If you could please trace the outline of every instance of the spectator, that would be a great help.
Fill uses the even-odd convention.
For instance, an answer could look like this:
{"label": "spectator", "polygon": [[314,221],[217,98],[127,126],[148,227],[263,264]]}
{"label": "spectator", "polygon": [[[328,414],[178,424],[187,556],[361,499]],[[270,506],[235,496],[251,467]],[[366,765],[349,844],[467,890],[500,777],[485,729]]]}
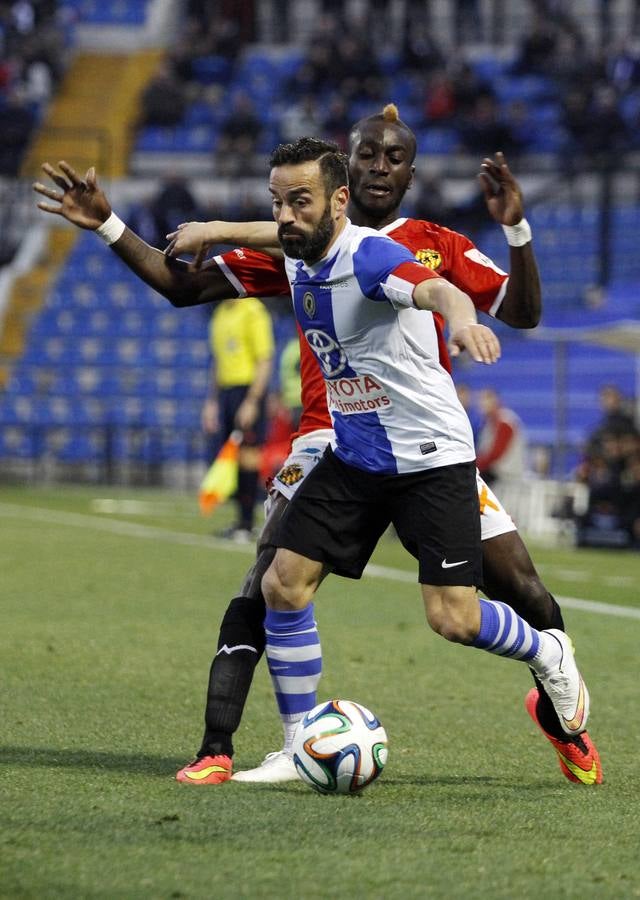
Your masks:
{"label": "spectator", "polygon": [[218,174],[226,176],[234,176],[253,169],[253,158],[260,135],[262,131],[262,126],[256,114],[253,102],[249,94],[241,90],[234,97],[228,117],[222,124],[216,154],[216,169]]}
{"label": "spectator", "polygon": [[342,149],[346,150],[349,134],[353,123],[348,106],[344,98],[339,95],[335,95],[331,101],[326,117],[323,122],[322,127],[322,134],[329,140],[333,141],[339,145]]}
{"label": "spectator", "polygon": [[588,509],[579,523],[578,542],[581,546],[615,545],[626,546],[633,543],[637,546],[640,536],[640,484],[638,477],[640,470],[640,437],[629,402],[615,385],[604,385],[600,391],[600,403],[603,413],[603,417],[589,439],[585,459],[578,471],[577,477],[586,484],[589,490]]}
{"label": "spectator", "polygon": [[440,122],[452,119],[456,111],[456,98],[454,86],[446,72],[441,70],[435,70],[428,79],[424,109],[425,118],[431,122]]}
{"label": "spectator", "polygon": [[495,95],[489,84],[479,77],[471,65],[464,61],[455,63],[451,71],[451,76],[455,105],[457,113],[462,116],[469,115],[481,97],[495,98]]}
{"label": "spectator", "polygon": [[141,97],[141,107],[139,123],[144,126],[174,126],[181,122],[183,117],[186,98],[184,87],[168,63],[163,63],[155,75],[148,84]]}
{"label": "spectator", "polygon": [[587,139],[590,131],[589,94],[588,89],[582,86],[575,86],[566,93],[562,101],[563,121],[567,137],[564,145],[563,154],[567,169],[573,169],[575,165],[574,161],[575,157],[583,154],[587,143]]}
{"label": "spectator", "polygon": [[157,236],[156,246],[162,246],[168,233],[174,231],[177,224],[198,219],[198,205],[185,180],[182,176],[175,174],[169,174],[163,179],[158,192],[149,204],[149,209],[154,222]]}
{"label": "spectator", "polygon": [[585,140],[587,153],[615,156],[619,153],[629,149],[630,137],[627,127],[618,107],[618,100],[615,90],[609,85],[604,83],[597,86],[594,91],[592,104],[589,113],[589,126]]}
{"label": "spectator", "polygon": [[521,151],[522,146],[500,114],[496,100],[490,96],[482,94],[476,101],[469,117],[462,120],[460,127],[461,138],[464,146],[469,152],[475,155],[490,155],[498,148],[509,156],[515,156]]}
{"label": "spectator", "polygon": [[558,39],[558,32],[553,20],[540,13],[534,13],[532,24],[528,32],[524,34],[520,42],[517,58],[512,70],[514,75],[537,74],[547,74],[549,62],[555,55]]}
{"label": "spectator", "polygon": [[305,73],[304,88],[311,91],[315,94],[319,94],[328,87],[336,84],[336,78],[333,66],[335,60],[329,45],[321,42],[314,42],[308,49],[304,65]]}
{"label": "spectator", "polygon": [[293,141],[302,136],[315,135],[324,131],[316,100],[312,94],[308,93],[303,96],[301,100],[290,102],[284,111],[280,121],[280,129],[283,140],[287,142]]}
{"label": "spectator", "polygon": [[483,417],[476,441],[477,457],[477,465],[483,478],[499,493],[500,489],[499,481],[521,479],[526,469],[526,443],[522,424],[516,413],[502,405],[497,392],[491,389],[485,389],[479,392],[479,406]]}
{"label": "spectator", "polygon": [[444,66],[444,57],[433,37],[433,31],[425,21],[423,12],[416,9],[413,3],[407,13],[407,22],[404,31],[404,35],[402,55],[403,65],[410,73],[423,77],[426,74]]}
{"label": "spectator", "polygon": [[638,430],[631,407],[630,401],[624,397],[617,386],[610,384],[604,384],[600,390],[599,395],[600,406],[603,414],[601,420],[589,439],[588,448],[588,453],[593,453],[601,449],[603,443],[609,436],[618,437],[629,435],[638,436]]}
{"label": "spectator", "polygon": [[0,175],[15,176],[18,171],[35,122],[35,113],[33,107],[27,101],[24,89],[19,86],[14,86],[7,95],[5,105],[0,108]]}

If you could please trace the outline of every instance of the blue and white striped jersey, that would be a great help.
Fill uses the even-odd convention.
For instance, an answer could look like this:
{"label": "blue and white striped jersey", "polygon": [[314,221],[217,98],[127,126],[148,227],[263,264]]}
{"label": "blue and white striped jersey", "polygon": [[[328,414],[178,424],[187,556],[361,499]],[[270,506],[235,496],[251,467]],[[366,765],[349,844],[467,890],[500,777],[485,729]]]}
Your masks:
{"label": "blue and white striped jersey", "polygon": [[287,276],[291,285],[296,318],[319,363],[326,384],[328,405],[336,431],[336,455],[348,464],[376,473],[399,474],[475,460],[475,453],[469,419],[458,400],[451,377],[439,362],[437,333],[432,313],[414,308],[412,299],[414,286],[435,274],[417,262],[411,252],[373,229],[358,227],[349,221],[323,260],[309,267],[300,260],[286,258]]}

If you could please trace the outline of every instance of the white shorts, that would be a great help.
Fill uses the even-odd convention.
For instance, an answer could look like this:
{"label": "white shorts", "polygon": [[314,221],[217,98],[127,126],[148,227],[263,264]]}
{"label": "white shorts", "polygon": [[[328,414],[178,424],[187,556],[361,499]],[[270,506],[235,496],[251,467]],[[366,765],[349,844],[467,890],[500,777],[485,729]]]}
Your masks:
{"label": "white shorts", "polygon": [[476,472],[476,478],[480,508],[481,532],[481,540],[484,541],[509,532],[518,530],[513,521],[489,486],[485,483],[478,470]]}
{"label": "white shorts", "polygon": [[280,469],[273,479],[265,506],[267,513],[273,497],[277,494],[282,494],[287,500],[291,500],[299,486],[322,457],[326,448],[334,439],[334,433],[332,429],[319,429],[296,438],[293,442],[291,451]]}
{"label": "white shorts", "polygon": [[[288,501],[292,498],[304,479],[320,460],[328,444],[334,441],[334,433],[330,428],[310,432],[295,439],[290,452],[282,467],[274,477],[265,506],[267,514],[276,494],[282,494]],[[481,540],[487,540],[505,533],[516,531],[516,526],[493,492],[476,470],[476,477],[481,517]]]}

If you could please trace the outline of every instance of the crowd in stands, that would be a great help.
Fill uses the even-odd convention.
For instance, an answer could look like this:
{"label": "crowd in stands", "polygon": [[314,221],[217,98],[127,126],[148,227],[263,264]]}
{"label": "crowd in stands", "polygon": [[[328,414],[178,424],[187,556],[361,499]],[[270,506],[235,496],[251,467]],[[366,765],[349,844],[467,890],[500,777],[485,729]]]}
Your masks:
{"label": "crowd in stands", "polygon": [[[142,122],[149,124],[177,124],[187,104],[202,98],[219,112],[215,171],[225,174],[254,171],[256,151],[266,150],[260,139],[285,140],[305,132],[323,133],[344,146],[351,122],[390,99],[398,102],[404,119],[420,134],[443,128],[447,138],[440,152],[461,152],[481,156],[500,148],[510,156],[551,150],[563,161],[565,170],[640,146],[640,36],[637,30],[621,41],[593,45],[587,40],[579,17],[571,15],[571,4],[540,0],[529,0],[530,21],[506,63],[500,53],[492,63],[490,46],[480,65],[467,48],[480,39],[476,2],[455,2],[459,47],[441,46],[430,26],[430,3],[407,2],[399,33],[392,30],[387,3],[374,0],[357,4],[359,18],[349,14],[350,5],[324,2],[305,47],[299,48],[297,62],[266,103],[234,83],[234,74],[242,64],[243,51],[255,35],[255,11],[250,3],[239,16],[232,4],[192,0],[182,32],[146,99]],[[291,13],[290,3],[272,4],[284,24]],[[420,150],[434,152],[427,136]]]}
{"label": "crowd in stands", "polygon": [[[179,126],[193,103],[209,104],[216,120],[215,157],[219,175],[253,172],[256,151],[263,152],[278,141],[311,131],[331,137],[344,147],[350,123],[392,98],[400,105],[402,115],[418,133],[420,152],[461,152],[481,156],[499,147],[511,157],[548,150],[556,154],[569,172],[582,162],[640,147],[640,22],[623,40],[589,43],[579,16],[571,14],[571,4],[546,0],[528,0],[529,25],[511,47],[511,59],[504,62],[504,47],[494,47],[495,60],[475,0],[452,0],[459,46],[445,46],[434,29],[432,3],[407,0],[399,26],[390,1],[364,0],[356,4],[322,1],[304,46],[289,46],[294,65],[272,94],[257,94],[233,82],[249,45],[258,38],[259,4],[216,0],[187,0],[182,27],[144,98],[138,128]],[[0,4],[0,172],[13,174],[43,105],[47,103],[63,71],[65,56],[64,4],[56,0],[16,0]],[[287,0],[274,0],[272,8],[279,21],[278,36],[285,43],[295,5]],[[484,41],[482,60],[467,51]],[[443,136],[439,148],[428,135],[434,130]]]}
{"label": "crowd in stands", "polygon": [[16,175],[27,144],[63,73],[66,56],[66,33],[61,20],[56,0],[18,0],[0,3],[0,175]]}
{"label": "crowd in stands", "polygon": [[604,385],[600,392],[600,401],[603,415],[600,423],[589,439],[584,460],[578,471],[578,478],[586,484],[589,490],[588,508],[580,523],[579,540],[584,545],[632,545],[640,548],[640,431],[630,402],[614,385]]}

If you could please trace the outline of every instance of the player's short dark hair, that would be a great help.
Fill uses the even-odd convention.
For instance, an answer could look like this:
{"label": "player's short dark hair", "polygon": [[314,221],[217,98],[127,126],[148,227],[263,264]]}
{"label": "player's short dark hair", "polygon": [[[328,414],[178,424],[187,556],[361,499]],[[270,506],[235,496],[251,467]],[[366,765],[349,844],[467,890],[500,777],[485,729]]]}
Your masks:
{"label": "player's short dark hair", "polygon": [[294,142],[278,145],[270,155],[270,169],[285,165],[294,165],[318,160],[325,187],[326,196],[330,197],[337,188],[348,185],[348,157],[335,143],[310,137],[301,137]]}
{"label": "player's short dark hair", "polygon": [[391,103],[385,105],[381,113],[371,115],[361,119],[352,126],[349,136],[349,142],[352,146],[356,133],[368,122],[387,122],[402,130],[406,133],[408,140],[409,148],[411,155],[411,163],[414,160],[417,152],[417,144],[415,135],[411,128],[404,122],[400,118],[398,108],[395,104]]}

